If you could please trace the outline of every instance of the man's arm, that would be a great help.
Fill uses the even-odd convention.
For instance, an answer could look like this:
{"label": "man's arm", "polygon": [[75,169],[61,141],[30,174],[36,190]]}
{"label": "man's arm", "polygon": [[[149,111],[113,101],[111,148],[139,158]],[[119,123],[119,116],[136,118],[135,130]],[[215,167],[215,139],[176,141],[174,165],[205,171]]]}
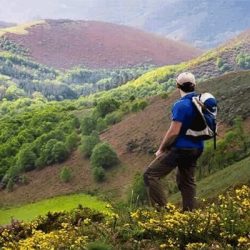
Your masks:
{"label": "man's arm", "polygon": [[172,121],[168,130],[158,150],[155,155],[158,157],[160,155],[170,146],[171,146],[176,139],[179,134],[181,129],[182,123],[177,121]]}

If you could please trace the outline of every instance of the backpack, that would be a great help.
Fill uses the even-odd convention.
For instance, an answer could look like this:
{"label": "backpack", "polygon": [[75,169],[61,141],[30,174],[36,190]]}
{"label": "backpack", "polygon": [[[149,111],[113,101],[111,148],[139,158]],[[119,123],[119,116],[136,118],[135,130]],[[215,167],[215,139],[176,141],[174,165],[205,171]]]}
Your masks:
{"label": "backpack", "polygon": [[213,95],[209,93],[204,93],[196,96],[192,97],[192,102],[196,108],[197,110],[196,115],[193,120],[189,128],[186,132],[186,135],[194,139],[208,140],[213,138],[214,140],[214,149],[216,149],[216,144],[217,126],[216,122],[217,110],[217,101]]}

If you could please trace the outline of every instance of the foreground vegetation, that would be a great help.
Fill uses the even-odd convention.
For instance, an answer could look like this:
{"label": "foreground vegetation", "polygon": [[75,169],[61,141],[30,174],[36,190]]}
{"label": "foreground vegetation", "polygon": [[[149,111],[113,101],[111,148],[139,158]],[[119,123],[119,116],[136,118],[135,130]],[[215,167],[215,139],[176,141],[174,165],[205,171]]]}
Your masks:
{"label": "foreground vegetation", "polygon": [[117,210],[113,208],[113,212],[109,213],[108,215],[88,209],[80,207],[70,212],[52,212],[29,223],[14,221],[8,226],[0,227],[0,248],[5,249],[88,249],[177,249],[183,248],[191,250],[197,249],[248,249],[250,245],[250,240],[248,236],[250,223],[250,190],[248,186],[244,186],[224,195],[220,195],[216,203],[209,204],[202,210],[198,209],[193,212],[187,212],[183,213],[171,204],[167,204],[165,209],[159,212],[145,208],[132,211],[121,209]]}
{"label": "foreground vegetation", "polygon": [[[204,199],[209,200],[213,199],[222,192],[230,188],[239,186],[245,183],[250,183],[250,173],[249,169],[250,161],[250,157],[248,157],[227,167],[217,171],[210,175],[197,181],[197,197],[200,199]],[[176,193],[169,196],[169,201],[173,203],[177,203],[181,201],[180,193]]]}
{"label": "foreground vegetation", "polygon": [[75,194],[71,195],[66,195],[52,198],[33,203],[17,207],[7,208],[0,208],[0,225],[8,224],[11,223],[11,220],[18,220],[27,222],[32,220],[39,216],[39,215],[43,216],[50,211],[56,212],[65,211],[69,211],[76,207],[80,204],[84,205],[86,207],[97,210],[97,211],[108,212],[108,210],[106,207],[106,203],[97,199],[96,197],[84,194]]}

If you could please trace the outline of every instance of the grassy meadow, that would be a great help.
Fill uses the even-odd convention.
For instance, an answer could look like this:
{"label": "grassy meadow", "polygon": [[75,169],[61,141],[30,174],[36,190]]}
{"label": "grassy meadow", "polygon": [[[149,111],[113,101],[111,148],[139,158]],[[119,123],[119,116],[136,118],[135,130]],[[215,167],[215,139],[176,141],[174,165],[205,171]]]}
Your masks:
{"label": "grassy meadow", "polygon": [[61,196],[44,200],[29,204],[17,207],[5,208],[0,208],[0,225],[6,224],[10,223],[12,218],[25,221],[30,221],[40,215],[45,215],[50,211],[52,212],[67,211],[71,210],[77,207],[80,203],[83,207],[87,207],[96,210],[104,212],[104,213],[109,211],[106,207],[106,203],[97,199],[96,197],[84,194],[75,194],[69,195]]}

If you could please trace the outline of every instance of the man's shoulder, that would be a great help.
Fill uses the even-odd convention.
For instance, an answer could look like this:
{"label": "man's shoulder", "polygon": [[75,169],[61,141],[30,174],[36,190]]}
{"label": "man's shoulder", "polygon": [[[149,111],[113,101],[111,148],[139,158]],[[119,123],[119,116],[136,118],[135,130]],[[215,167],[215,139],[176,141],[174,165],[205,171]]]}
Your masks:
{"label": "man's shoulder", "polygon": [[189,99],[179,99],[173,104],[172,108],[174,109],[179,108],[187,108],[191,106],[192,104]]}

